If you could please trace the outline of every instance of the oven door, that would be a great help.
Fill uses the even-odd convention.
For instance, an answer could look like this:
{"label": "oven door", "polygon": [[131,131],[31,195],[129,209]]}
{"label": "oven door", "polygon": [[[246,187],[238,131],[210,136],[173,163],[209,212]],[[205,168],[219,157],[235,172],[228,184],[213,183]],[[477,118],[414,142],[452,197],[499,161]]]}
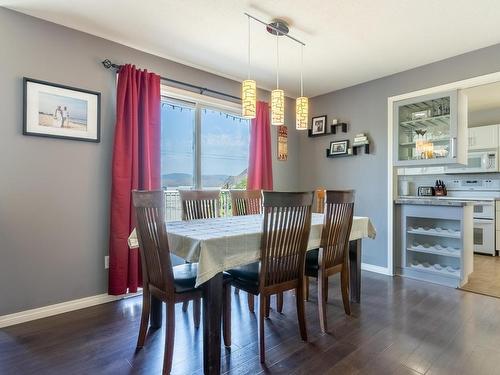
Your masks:
{"label": "oven door", "polygon": [[473,212],[473,216],[474,218],[483,219],[494,219],[495,217],[495,207],[493,202],[476,202],[474,205]]}
{"label": "oven door", "polygon": [[494,220],[490,219],[474,219],[473,238],[474,248],[474,252],[495,255],[495,235]]}

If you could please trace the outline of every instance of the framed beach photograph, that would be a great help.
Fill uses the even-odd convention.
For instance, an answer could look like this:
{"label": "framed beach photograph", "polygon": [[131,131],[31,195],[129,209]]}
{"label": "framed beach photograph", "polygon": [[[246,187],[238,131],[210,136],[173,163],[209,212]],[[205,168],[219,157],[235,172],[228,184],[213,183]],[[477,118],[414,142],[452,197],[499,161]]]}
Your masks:
{"label": "framed beach photograph", "polygon": [[100,93],[86,90],[37,80],[25,77],[23,81],[24,87],[24,111],[23,134],[28,135],[94,142],[100,142]]}
{"label": "framed beach photograph", "polygon": [[312,118],[311,127],[308,133],[310,137],[323,135],[327,134],[327,116],[325,115],[323,116],[314,117]]}
{"label": "framed beach photograph", "polygon": [[345,155],[348,153],[348,149],[349,141],[347,140],[343,140],[341,141],[332,141],[330,144],[330,155]]}

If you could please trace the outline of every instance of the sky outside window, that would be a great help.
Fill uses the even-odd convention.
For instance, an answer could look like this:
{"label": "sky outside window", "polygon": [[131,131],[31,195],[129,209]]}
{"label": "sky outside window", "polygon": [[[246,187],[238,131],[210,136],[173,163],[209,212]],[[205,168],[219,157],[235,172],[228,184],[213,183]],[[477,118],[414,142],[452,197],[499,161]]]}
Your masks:
{"label": "sky outside window", "polygon": [[[246,188],[246,172],[248,164],[249,138],[249,121],[232,114],[213,109],[201,108],[201,132],[200,136],[201,150],[201,183],[203,188]],[[164,102],[162,108],[162,142],[161,159],[162,187],[170,189],[192,187],[194,183],[194,157],[195,108],[188,105],[184,106],[175,102],[170,103]]]}

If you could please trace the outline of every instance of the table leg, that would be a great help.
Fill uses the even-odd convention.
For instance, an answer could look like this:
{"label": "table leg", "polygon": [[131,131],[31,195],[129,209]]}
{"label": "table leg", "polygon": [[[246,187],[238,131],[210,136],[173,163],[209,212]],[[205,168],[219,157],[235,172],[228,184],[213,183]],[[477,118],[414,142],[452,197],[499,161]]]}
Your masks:
{"label": "table leg", "polygon": [[356,240],[350,241],[349,246],[349,256],[350,270],[349,274],[350,280],[349,284],[350,294],[351,301],[358,303],[360,303],[361,288],[361,238]]}
{"label": "table leg", "polygon": [[156,329],[161,328],[162,324],[162,311],[163,305],[162,301],[156,298],[155,296],[151,295],[151,303],[150,324],[151,328]]}
{"label": "table leg", "polygon": [[220,374],[221,354],[221,318],[223,286],[223,276],[220,272],[203,285],[203,353],[204,375]]}

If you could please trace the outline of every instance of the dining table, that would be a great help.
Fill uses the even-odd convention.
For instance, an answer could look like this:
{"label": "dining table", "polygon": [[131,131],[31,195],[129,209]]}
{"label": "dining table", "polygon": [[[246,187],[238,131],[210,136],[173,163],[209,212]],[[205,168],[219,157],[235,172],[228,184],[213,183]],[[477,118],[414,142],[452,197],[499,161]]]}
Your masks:
{"label": "dining table", "polygon": [[[222,305],[223,271],[258,261],[261,253],[261,239],[263,228],[263,215],[247,215],[245,216],[233,216],[185,221],[173,221],[165,223],[167,229],[170,252],[188,262],[198,263],[196,286],[203,289],[203,365],[205,374],[220,374],[221,352],[221,315]],[[361,292],[361,255],[363,238],[375,238],[376,231],[369,217],[362,217],[354,216],[350,236],[349,253],[350,299],[359,304]],[[323,224],[323,214],[312,213],[311,226],[307,250],[320,248],[321,235]],[[154,329],[162,326],[162,302],[152,296],[150,324]],[[135,228],[127,240],[131,251],[139,247]]]}

